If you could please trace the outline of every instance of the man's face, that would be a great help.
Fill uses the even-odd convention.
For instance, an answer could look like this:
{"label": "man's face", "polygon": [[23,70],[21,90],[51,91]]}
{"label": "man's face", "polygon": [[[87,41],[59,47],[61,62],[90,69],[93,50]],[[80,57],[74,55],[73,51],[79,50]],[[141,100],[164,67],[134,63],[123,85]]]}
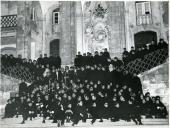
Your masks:
{"label": "man's face", "polygon": [[156,104],[159,104],[159,100],[156,100]]}
{"label": "man's face", "polygon": [[117,100],[115,96],[113,99],[113,101],[116,101]]}
{"label": "man's face", "polygon": [[96,103],[92,103],[94,104],[91,106],[96,107]]}
{"label": "man's face", "polygon": [[79,105],[82,106],[83,104],[82,100],[81,102],[80,100]]}
{"label": "man's face", "polygon": [[105,103],[104,106],[105,107],[107,108],[108,107],[108,103]]}

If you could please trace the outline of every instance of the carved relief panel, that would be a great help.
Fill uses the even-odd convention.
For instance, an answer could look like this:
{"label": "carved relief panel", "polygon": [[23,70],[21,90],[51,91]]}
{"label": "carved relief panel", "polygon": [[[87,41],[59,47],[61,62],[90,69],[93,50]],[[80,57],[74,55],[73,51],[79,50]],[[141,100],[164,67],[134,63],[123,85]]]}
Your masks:
{"label": "carved relief panel", "polygon": [[96,51],[101,51],[105,48],[109,48],[108,44],[109,40],[109,26],[107,24],[108,13],[109,13],[107,9],[107,5],[105,3],[97,2],[88,2],[87,4],[86,2],[84,13],[84,40],[85,50],[86,52],[90,52],[94,53]]}

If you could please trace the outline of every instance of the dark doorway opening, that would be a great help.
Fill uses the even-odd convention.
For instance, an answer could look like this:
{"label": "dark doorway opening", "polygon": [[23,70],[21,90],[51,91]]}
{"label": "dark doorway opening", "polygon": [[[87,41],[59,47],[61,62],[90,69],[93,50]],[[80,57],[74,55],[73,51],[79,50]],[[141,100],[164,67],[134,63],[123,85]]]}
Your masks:
{"label": "dark doorway opening", "polygon": [[136,48],[142,47],[144,45],[150,43],[153,39],[156,43],[157,41],[157,36],[156,32],[152,31],[141,31],[143,32],[139,32],[134,35],[135,47]]}
{"label": "dark doorway opening", "polygon": [[59,39],[56,39],[52,41],[50,43],[50,56],[59,56]]}

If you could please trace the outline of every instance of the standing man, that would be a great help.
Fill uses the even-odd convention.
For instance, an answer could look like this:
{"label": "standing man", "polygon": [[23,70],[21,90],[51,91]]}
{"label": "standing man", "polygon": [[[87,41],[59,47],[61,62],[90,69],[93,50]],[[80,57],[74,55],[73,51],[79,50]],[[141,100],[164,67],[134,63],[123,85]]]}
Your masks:
{"label": "standing man", "polygon": [[80,120],[84,120],[87,119],[87,115],[86,108],[84,106],[82,101],[79,101],[79,102],[75,108],[74,112],[72,113],[74,113],[73,116],[73,122],[72,126],[76,125],[76,123],[77,125]]}

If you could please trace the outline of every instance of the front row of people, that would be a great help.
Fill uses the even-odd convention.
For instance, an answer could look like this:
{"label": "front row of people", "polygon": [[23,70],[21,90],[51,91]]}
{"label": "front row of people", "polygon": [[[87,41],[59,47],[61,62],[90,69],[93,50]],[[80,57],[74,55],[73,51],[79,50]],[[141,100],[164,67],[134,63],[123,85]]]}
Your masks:
{"label": "front row of people", "polygon": [[154,116],[157,118],[166,118],[167,114],[166,108],[160,100],[159,96],[151,98],[149,92],[144,95],[139,90],[136,94],[131,88],[126,85],[115,85],[111,83],[104,85],[99,81],[95,83],[91,81],[86,81],[75,83],[69,87],[59,84],[56,80],[54,82],[44,86],[40,85],[36,85],[33,91],[27,92],[20,92],[20,94],[16,94],[16,97],[9,99],[7,104],[5,108],[5,114],[4,118],[11,118],[15,116],[22,115],[23,119],[22,123],[25,123],[28,117],[31,120],[36,117],[39,116],[43,118],[43,123],[45,123],[46,118],[52,119],[54,123],[58,123],[58,126],[64,125],[65,121],[68,122],[73,121],[73,126],[77,124],[81,119],[84,123],[85,121],[90,118],[92,119],[91,124],[92,124],[97,120],[95,119],[100,119],[100,123],[104,119],[108,119],[114,122],[121,119],[127,121],[133,120],[137,124],[142,125],[141,119],[141,115],[145,115],[146,117],[151,118]]}

